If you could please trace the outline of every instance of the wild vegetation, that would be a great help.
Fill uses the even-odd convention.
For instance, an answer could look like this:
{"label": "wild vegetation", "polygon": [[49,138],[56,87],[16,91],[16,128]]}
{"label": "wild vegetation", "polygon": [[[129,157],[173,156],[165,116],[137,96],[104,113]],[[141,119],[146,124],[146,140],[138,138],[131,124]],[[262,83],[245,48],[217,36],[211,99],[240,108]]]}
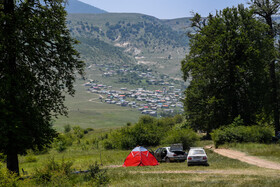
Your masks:
{"label": "wild vegetation", "polygon": [[171,144],[175,142],[179,142],[183,144],[184,149],[187,149],[195,144],[198,139],[198,137],[194,131],[184,125],[182,115],[177,115],[172,118],[168,117],[157,119],[150,116],[146,116],[140,117],[138,123],[130,127],[130,124],[127,124],[127,127],[124,127],[109,134],[102,143],[105,149],[115,149],[113,148],[122,149],[131,149],[137,146],[137,145],[141,145],[151,147],[157,146],[161,144]]}
{"label": "wild vegetation", "polygon": [[[163,185],[173,186],[184,185],[211,186],[221,186],[248,185],[246,184],[269,186],[277,186],[279,182],[278,171],[271,170],[260,168],[253,166],[215,154],[211,150],[207,150],[207,153],[210,166],[206,167],[198,166],[188,167],[186,163],[162,163],[158,166],[152,167],[131,167],[125,168],[121,167],[126,157],[132,149],[124,150],[117,149],[111,150],[105,150],[102,144],[107,135],[115,133],[114,131],[101,129],[88,130],[70,126],[65,126],[65,131],[60,134],[65,136],[72,137],[67,140],[72,143],[62,151],[57,150],[54,142],[51,148],[46,150],[44,153],[31,151],[19,158],[22,178],[20,181],[13,177],[9,179],[9,174],[5,178],[1,178],[0,183],[4,185],[3,181],[7,181],[5,187],[9,184],[16,186],[100,186],[108,184],[111,186],[146,185],[152,186]],[[259,154],[264,151],[268,154],[269,151],[275,152],[270,159],[277,159],[280,149],[280,145],[266,146],[262,144],[253,145],[259,149]],[[211,144],[211,141],[201,141],[191,146],[202,146]],[[155,147],[149,147],[154,150],[163,144]],[[87,171],[86,173],[80,172],[80,170]],[[235,180],[240,177],[243,180]],[[30,157],[34,158],[31,162]],[[81,134],[76,132],[83,132]]]}
{"label": "wild vegetation", "polygon": [[212,131],[211,135],[212,139],[214,142],[216,148],[217,148],[221,145],[229,143],[249,143],[247,142],[256,143],[272,143],[272,140],[274,132],[272,127],[266,126],[260,126],[256,125],[252,126],[244,126],[243,121],[239,117],[235,119],[233,123],[228,126],[221,127]]}
{"label": "wild vegetation", "polygon": [[14,172],[19,173],[18,162],[18,154],[24,154],[27,149],[41,149],[45,146],[50,144],[56,133],[52,126],[52,116],[65,115],[67,111],[64,103],[65,93],[72,95],[74,94],[73,84],[76,77],[75,73],[83,74],[84,63],[79,58],[79,53],[74,49],[73,45],[78,42],[71,38],[65,23],[66,19],[65,17],[66,13],[61,0],[46,0],[43,4],[40,0],[19,2],[6,0],[0,2],[1,7],[0,18],[0,38],[1,42],[0,47],[0,116],[0,137],[1,141],[0,148],[0,152],[4,153],[7,157],[7,166],[9,170]]}
{"label": "wild vegetation", "polygon": [[209,133],[213,130],[222,126],[231,124],[236,117],[240,116],[246,125],[251,125],[256,124],[262,119],[270,113],[266,110],[268,93],[269,77],[269,73],[267,70],[267,64],[273,51],[270,47],[273,42],[269,36],[264,33],[268,32],[266,25],[255,18],[252,10],[246,9],[241,5],[237,8],[227,8],[220,12],[214,16],[210,15],[207,19],[207,24],[201,25],[201,17],[197,14],[193,19],[193,25],[198,29],[196,34],[191,37],[190,52],[182,62],[182,69],[185,79],[191,79],[190,85],[185,91],[186,99],[184,99],[186,115],[192,128],[205,131]]}

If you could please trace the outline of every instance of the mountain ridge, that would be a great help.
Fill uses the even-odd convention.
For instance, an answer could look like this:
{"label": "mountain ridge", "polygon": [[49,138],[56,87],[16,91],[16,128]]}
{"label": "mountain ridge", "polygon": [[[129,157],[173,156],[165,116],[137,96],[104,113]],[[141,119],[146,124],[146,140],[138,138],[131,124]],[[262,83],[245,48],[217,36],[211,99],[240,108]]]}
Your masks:
{"label": "mountain ridge", "polygon": [[69,14],[81,14],[79,13],[85,14],[89,13],[90,14],[101,14],[108,13],[107,11],[100,9],[96,7],[80,1],[76,0],[68,0],[68,2],[65,7],[65,9],[68,13]]}

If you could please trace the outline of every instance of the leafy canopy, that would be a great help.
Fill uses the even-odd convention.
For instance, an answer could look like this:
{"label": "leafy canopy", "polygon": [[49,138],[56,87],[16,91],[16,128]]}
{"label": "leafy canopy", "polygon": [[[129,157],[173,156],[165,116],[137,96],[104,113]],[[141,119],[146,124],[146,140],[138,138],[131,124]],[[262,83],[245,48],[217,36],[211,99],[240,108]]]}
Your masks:
{"label": "leafy canopy", "polygon": [[0,152],[7,154],[13,153],[18,154],[24,153],[28,149],[40,149],[46,144],[50,143],[52,139],[56,134],[52,127],[51,118],[59,114],[66,114],[66,108],[64,105],[65,93],[72,95],[74,94],[73,85],[76,73],[83,73],[84,63],[79,60],[79,55],[73,46],[78,43],[71,38],[68,30],[66,26],[66,14],[62,0],[44,0],[18,1],[13,5],[13,1],[5,0],[4,6],[4,11],[0,11],[0,108],[0,137],[1,141],[0,148]]}
{"label": "leafy canopy", "polygon": [[191,126],[197,130],[203,130],[208,132],[223,125],[229,125],[239,114],[246,124],[248,125],[257,123],[257,115],[262,113],[263,106],[266,98],[266,86],[268,82],[267,64],[267,60],[269,56],[273,51],[268,48],[273,41],[266,35],[268,29],[266,25],[255,19],[253,11],[246,9],[241,5],[236,8],[227,8],[222,11],[217,12],[216,16],[210,15],[204,21],[198,14],[192,19],[193,25],[197,29],[197,33],[191,36],[190,52],[182,62],[182,70],[184,75],[184,79],[190,81],[190,85],[185,92],[186,98],[184,99],[186,116]]}

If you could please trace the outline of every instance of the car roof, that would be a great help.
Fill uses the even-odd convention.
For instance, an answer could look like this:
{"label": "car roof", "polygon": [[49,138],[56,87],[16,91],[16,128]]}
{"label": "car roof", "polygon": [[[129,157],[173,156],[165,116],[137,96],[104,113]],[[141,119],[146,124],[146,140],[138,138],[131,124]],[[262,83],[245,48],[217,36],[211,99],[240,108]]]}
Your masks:
{"label": "car roof", "polygon": [[204,148],[200,147],[190,147],[190,151],[191,149],[200,150],[204,150]]}

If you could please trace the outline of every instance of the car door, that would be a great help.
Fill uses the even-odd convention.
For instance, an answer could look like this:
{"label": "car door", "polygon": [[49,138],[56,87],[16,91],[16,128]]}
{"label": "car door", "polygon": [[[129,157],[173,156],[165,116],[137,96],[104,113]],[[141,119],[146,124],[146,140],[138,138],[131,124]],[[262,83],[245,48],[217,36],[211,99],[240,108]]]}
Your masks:
{"label": "car door", "polygon": [[166,148],[162,148],[161,151],[160,157],[162,161],[163,160],[164,160],[167,154],[167,149]]}
{"label": "car door", "polygon": [[155,158],[159,161],[161,161],[161,152],[162,148],[158,148],[155,152],[154,154]]}

